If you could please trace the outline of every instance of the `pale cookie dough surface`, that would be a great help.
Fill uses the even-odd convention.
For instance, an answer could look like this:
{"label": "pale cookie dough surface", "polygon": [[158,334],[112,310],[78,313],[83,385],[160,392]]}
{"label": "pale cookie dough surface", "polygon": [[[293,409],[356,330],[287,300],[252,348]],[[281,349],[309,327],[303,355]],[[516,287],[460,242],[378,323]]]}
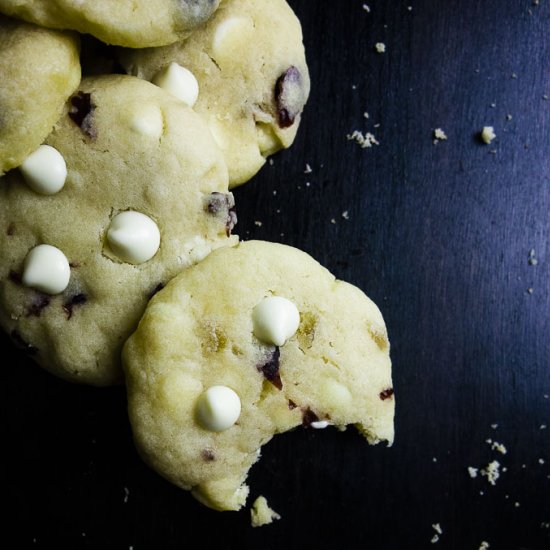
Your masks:
{"label": "pale cookie dough surface", "polygon": [[0,175],[17,166],[44,141],[61,114],[64,104],[80,82],[79,39],[73,34],[50,30],[0,16]]}
{"label": "pale cookie dough surface", "polygon": [[85,34],[92,34],[106,43],[135,48],[159,46],[172,43],[186,35],[191,30],[208,19],[219,5],[219,0],[0,0],[0,12],[50,28],[75,30]]}
{"label": "pale cookie dough surface", "polygon": [[199,82],[199,96],[194,108],[207,122],[216,140],[224,152],[230,175],[230,188],[248,181],[262,166],[267,156],[291,145],[296,135],[302,110],[309,95],[310,83],[302,39],[301,26],[295,14],[284,0],[225,0],[212,18],[188,39],[164,48],[121,52],[121,61],[129,73],[151,81],[156,74],[169,64],[175,62],[191,71]]}
{"label": "pale cookie dough surface", "polygon": [[[212,249],[235,242],[228,235],[236,219],[230,209],[234,203],[227,187],[227,170],[221,154],[205,124],[198,115],[165,92],[149,83],[129,76],[113,75],[83,80],[47,142],[64,157],[67,167],[67,179],[61,191],[49,196],[36,194],[23,180],[18,169],[0,179],[0,324],[39,364],[59,376],[74,381],[99,385],[111,384],[121,379],[120,354],[123,343],[136,326],[151,295],[182,269],[200,260]],[[160,247],[151,259],[137,264],[125,262],[113,252],[106,239],[112,221],[118,214],[130,210],[148,216],[160,231]],[[28,252],[40,243],[58,247],[70,263],[70,282],[60,294],[47,295],[24,285],[24,262]],[[147,244],[155,251],[154,239]]]}
{"label": "pale cookie dough surface", "polygon": [[[250,241],[215,251],[206,259],[178,276],[151,301],[136,331],[124,346],[123,359],[127,382],[130,418],[137,447],[146,462],[169,480],[192,493],[201,502],[218,510],[237,510],[244,504],[249,490],[245,482],[249,468],[260,458],[260,448],[274,436],[301,425],[308,426],[324,421],[339,428],[353,423],[370,443],[393,442],[394,403],[388,341],[384,321],[376,305],[359,289],[334,277],[306,253],[284,245],[258,241]],[[259,302],[272,295],[284,297],[294,303],[300,314],[299,329],[281,348],[262,343],[253,334],[252,311]],[[197,413],[197,404],[207,388],[220,385],[232,389],[240,397],[241,413],[235,424],[223,431],[215,432],[204,428]]]}

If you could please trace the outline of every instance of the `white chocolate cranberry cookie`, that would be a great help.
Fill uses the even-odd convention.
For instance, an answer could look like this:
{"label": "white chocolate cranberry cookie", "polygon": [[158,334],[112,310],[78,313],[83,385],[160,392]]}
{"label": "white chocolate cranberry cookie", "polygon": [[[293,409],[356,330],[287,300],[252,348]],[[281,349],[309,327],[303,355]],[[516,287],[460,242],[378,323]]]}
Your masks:
{"label": "white chocolate cranberry cookie", "polygon": [[336,279],[305,252],[283,245],[251,240],[233,247],[216,250],[200,263],[181,273],[150,301],[138,328],[124,346],[123,357],[129,400],[129,413],[137,446],[145,461],[166,478],[188,491],[206,505],[219,510],[237,510],[244,504],[249,490],[245,483],[249,468],[259,459],[261,447],[275,435],[299,426],[314,428],[356,426],[369,442],[393,441],[394,402],[388,341],[383,317],[374,303],[358,288]]}
{"label": "white chocolate cranberry cookie", "polygon": [[120,352],[124,342],[135,328],[150,297],[180,271],[206,256],[212,249],[236,242],[229,236],[235,221],[233,196],[228,192],[227,170],[222,155],[202,119],[195,112],[158,87],[132,76],[115,75],[84,79],[77,92],[71,98],[54,131],[30,162],[0,178],[0,325],[44,368],[68,380],[104,386],[122,379]]}
{"label": "white chocolate cranberry cookie", "polygon": [[61,114],[65,102],[80,83],[79,40],[75,34],[45,29],[5,17],[0,16],[0,175],[21,164],[26,157],[37,149],[51,131],[55,123]]}
{"label": "white chocolate cranberry cookie", "polygon": [[216,140],[224,153],[230,174],[230,188],[248,181],[262,166],[267,156],[292,144],[300,122],[300,116],[309,94],[310,85],[304,50],[300,23],[285,0],[225,0],[212,18],[189,38],[167,47],[121,52],[121,62],[129,73],[154,82],[175,92],[188,89],[190,79],[181,76],[182,70],[190,71],[198,83],[198,95],[193,107],[207,122]]}
{"label": "white chocolate cranberry cookie", "polygon": [[181,38],[192,29],[207,20],[219,5],[219,0],[39,0],[0,0],[0,12],[32,22],[48,28],[77,30],[81,33],[94,35],[105,43],[131,47],[149,47],[170,44]]}

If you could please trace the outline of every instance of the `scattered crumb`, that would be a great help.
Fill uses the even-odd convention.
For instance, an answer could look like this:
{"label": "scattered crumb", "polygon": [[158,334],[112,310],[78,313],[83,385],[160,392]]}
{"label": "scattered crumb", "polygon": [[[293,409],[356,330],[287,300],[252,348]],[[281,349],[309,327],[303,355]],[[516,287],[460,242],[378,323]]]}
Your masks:
{"label": "scattered crumb", "polygon": [[385,53],[386,49],[386,47],[384,43],[379,42],[375,44],[375,49],[377,53]]}
{"label": "scattered crumb", "polygon": [[492,429],[496,429],[498,428],[498,424],[496,423],[492,424],[491,423],[491,427]]}
{"label": "scattered crumb", "polygon": [[496,460],[489,463],[485,468],[481,470],[481,475],[486,476],[489,483],[494,486],[499,478],[500,476],[499,467],[500,469],[500,463]]}
{"label": "scattered crumb", "polygon": [[507,450],[504,445],[495,441],[493,443],[492,441],[491,449],[494,450],[495,450],[504,455],[505,454],[507,454]]}
{"label": "scattered crumb", "polygon": [[363,115],[365,119],[369,119],[370,117],[368,112],[364,112]]}
{"label": "scattered crumb", "polygon": [[468,469],[468,473],[471,478],[476,478],[478,473],[478,468],[475,468],[470,466],[466,469]]}
{"label": "scattered crumb", "polygon": [[276,213],[279,214],[281,213],[281,209],[276,209]]}
{"label": "scattered crumb", "polygon": [[343,212],[342,213],[341,215],[343,219],[348,220],[349,220],[349,213],[347,210]]}
{"label": "scattered crumb", "polygon": [[269,158],[269,162],[268,160],[270,166],[273,166],[274,164],[274,160],[273,158]]}
{"label": "scattered crumb", "polygon": [[346,136],[349,141],[353,140],[363,148],[370,148],[374,145],[380,145],[373,134],[367,131],[364,135],[361,131],[355,130],[351,135],[349,134]]}
{"label": "scattered crumb", "polygon": [[482,541],[480,545],[478,550],[487,550],[489,547],[490,546],[488,542],[484,541]]}
{"label": "scattered crumb", "polygon": [[529,257],[528,261],[529,265],[534,266],[538,265],[538,261],[535,255],[535,249],[531,249],[529,253]]}
{"label": "scattered crumb", "polygon": [[275,520],[279,520],[281,517],[278,513],[273,510],[268,506],[267,501],[264,496],[259,496],[253,503],[250,511],[251,515],[251,523],[252,527],[257,527],[265,525],[270,524]]}
{"label": "scattered crumb", "polygon": [[526,468],[526,464],[522,464],[521,468],[524,469]]}
{"label": "scattered crumb", "polygon": [[435,534],[432,538],[430,542],[433,544],[437,543],[439,540],[439,535]]}
{"label": "scattered crumb", "polygon": [[432,524],[432,527],[436,532],[437,533],[441,535],[443,532],[439,523],[435,524]]}
{"label": "scattered crumb", "polygon": [[374,127],[375,128],[378,128],[382,125],[380,123],[374,124],[373,128]]}
{"label": "scattered crumb", "polygon": [[485,491],[480,490],[479,493],[482,497],[485,493],[483,492]]}
{"label": "scattered crumb", "polygon": [[513,118],[511,114],[507,114],[506,116],[506,120],[509,121],[513,120],[511,119]]}
{"label": "scattered crumb", "polygon": [[262,227],[263,223],[261,221],[257,220],[253,222],[255,223],[254,224],[259,227]]}
{"label": "scattered crumb", "polygon": [[550,522],[541,522],[540,528],[541,526],[541,528],[550,529]]}
{"label": "scattered crumb", "polygon": [[363,10],[367,12],[368,13],[372,12],[371,11],[370,7],[366,4],[363,4],[362,6]]}
{"label": "scattered crumb", "polygon": [[127,503],[129,498],[129,489],[126,487],[124,487],[124,494],[123,503]]}
{"label": "scattered crumb", "polygon": [[512,73],[511,76],[512,79],[517,79],[517,75],[516,73]]}
{"label": "scattered crumb", "polygon": [[447,136],[444,131],[440,128],[436,128],[433,133],[434,138],[433,143],[436,144],[440,141],[447,140]]}
{"label": "scattered crumb", "polygon": [[273,194],[274,196],[277,195],[277,190],[273,190]]}
{"label": "scattered crumb", "polygon": [[496,108],[496,103],[491,103],[490,106],[492,108]]}
{"label": "scattered crumb", "polygon": [[335,218],[331,218],[330,222],[332,223],[330,224],[336,224],[336,220]]}
{"label": "scattered crumb", "polygon": [[485,144],[489,144],[496,138],[496,134],[494,132],[494,128],[491,126],[485,126],[482,130],[480,135],[482,140]]}
{"label": "scattered crumb", "polygon": [[547,394],[543,394],[543,398],[546,399],[550,398],[549,397],[549,395]]}
{"label": "scattered crumb", "polygon": [[545,464],[545,463],[544,459],[540,458],[539,457],[538,462],[541,465]]}
{"label": "scattered crumb", "polygon": [[353,86],[351,86],[353,90],[356,90],[357,89],[357,85],[353,84],[351,85]]}
{"label": "scattered crumb", "polygon": [[408,11],[412,11],[413,9],[413,7],[412,6],[408,6],[407,9]]}
{"label": "scattered crumb", "polygon": [[305,184],[306,187],[309,187],[311,184],[308,180]]}
{"label": "scattered crumb", "polygon": [[541,424],[539,428],[541,430],[543,430],[547,428],[547,425],[545,424]]}
{"label": "scattered crumb", "polygon": [[436,463],[437,462],[437,458],[435,457],[433,457],[432,460],[432,462]]}
{"label": "scattered crumb", "polygon": [[312,173],[312,169],[310,165],[306,163],[306,168],[305,166],[304,174],[308,174]]}
{"label": "scattered crumb", "polygon": [[548,94],[544,94],[542,97],[543,100],[548,100],[550,97]]}
{"label": "scattered crumb", "polygon": [[530,287],[530,288],[527,289],[527,291],[529,294],[533,294],[534,290],[534,289]]}
{"label": "scattered crumb", "polygon": [[514,507],[518,508],[519,506],[520,508],[520,503],[516,501],[514,504]]}

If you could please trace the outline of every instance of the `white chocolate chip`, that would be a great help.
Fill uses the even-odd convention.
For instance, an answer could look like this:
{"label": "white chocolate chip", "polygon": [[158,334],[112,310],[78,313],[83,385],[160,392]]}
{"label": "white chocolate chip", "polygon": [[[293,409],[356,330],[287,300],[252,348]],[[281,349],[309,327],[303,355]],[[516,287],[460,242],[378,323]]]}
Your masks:
{"label": "white chocolate chip", "polygon": [[154,139],[159,139],[163,132],[163,119],[162,114],[158,106],[150,104],[141,107],[139,112],[134,115],[130,122],[130,128],[135,132],[142,135],[151,137]]}
{"label": "white chocolate chip", "polygon": [[315,421],[310,423],[310,426],[315,429],[323,429],[329,426],[329,422],[324,420],[319,420],[321,421]]}
{"label": "white chocolate chip", "polygon": [[240,416],[241,408],[241,402],[239,397],[235,391],[226,386],[219,385],[210,387],[200,395],[196,405],[196,411],[198,420],[205,429],[216,432],[221,432],[233,426]]}
{"label": "white chocolate chip", "polygon": [[155,76],[152,82],[156,85],[164,89],[185,103],[192,108],[198,99],[199,91],[199,86],[196,78],[192,72],[176,63],[172,62],[159,71]]}
{"label": "white chocolate chip", "polygon": [[21,165],[19,169],[29,187],[36,192],[45,195],[51,195],[60,191],[63,187],[65,183],[67,175],[67,169],[65,161],[62,155],[54,148],[48,145],[41,145],[39,148],[29,155]]}
{"label": "white chocolate chip", "polygon": [[219,23],[214,32],[212,43],[212,54],[218,65],[222,65],[233,62],[241,58],[240,51],[244,48],[249,48],[253,40],[253,35],[255,30],[254,23],[250,17],[230,17]]}
{"label": "white chocolate chip", "polygon": [[255,306],[252,314],[253,324],[253,332],[256,337],[266,343],[278,346],[284,345],[287,340],[294,335],[298,328],[300,321],[300,314],[294,303],[285,298],[276,296],[264,298],[264,299]]}
{"label": "white chocolate chip", "polygon": [[149,217],[141,213],[133,211],[126,211],[120,213],[113,218],[107,233],[107,238],[109,246],[112,251],[117,257],[126,262],[133,264],[140,264],[145,262],[152,258],[158,250],[160,245],[160,233],[157,224]]}
{"label": "white chocolate chip", "polygon": [[53,246],[45,244],[41,244],[30,250],[25,259],[22,277],[22,283],[27,286],[48,294],[54,295],[62,292],[68,285],[70,278],[70,268],[68,260],[62,251]]}

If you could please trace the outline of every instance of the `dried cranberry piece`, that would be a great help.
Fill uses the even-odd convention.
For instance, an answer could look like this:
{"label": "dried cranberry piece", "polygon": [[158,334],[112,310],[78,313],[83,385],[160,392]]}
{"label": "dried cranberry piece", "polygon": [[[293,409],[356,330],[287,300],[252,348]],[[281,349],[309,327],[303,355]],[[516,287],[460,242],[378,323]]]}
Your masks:
{"label": "dried cranberry piece", "polygon": [[95,108],[91,98],[91,94],[79,91],[70,98],[71,106],[68,113],[71,119],[80,127],[84,134],[93,139],[97,138],[97,133],[96,129],[93,125],[93,115]]}
{"label": "dried cranberry piece", "polygon": [[229,237],[233,229],[237,223],[237,217],[234,198],[232,193],[225,194],[218,192],[214,192],[205,198],[204,210],[208,213],[225,220],[226,235]]}
{"label": "dried cranberry piece", "polygon": [[42,310],[46,308],[50,303],[51,299],[48,295],[40,294],[38,296],[27,310],[27,317],[33,316],[40,317]]}
{"label": "dried cranberry piece", "polygon": [[288,128],[293,124],[297,115],[302,111],[304,103],[303,80],[301,72],[294,66],[290,66],[276,81],[275,90],[275,99],[277,110],[278,125],[282,128]]}
{"label": "dried cranberry piece", "polygon": [[381,400],[385,400],[392,397],[394,393],[394,392],[393,388],[389,388],[380,392],[379,396]]}
{"label": "dried cranberry piece", "polygon": [[81,305],[87,302],[87,296],[83,293],[78,293],[69,298],[63,305],[62,307],[67,317],[67,320],[71,319],[73,312],[73,307],[77,305]]}
{"label": "dried cranberry piece", "polygon": [[205,449],[201,451],[201,456],[204,461],[209,462],[215,461],[216,459],[215,455],[213,451],[209,449]]}
{"label": "dried cranberry piece", "polygon": [[280,351],[279,347],[275,347],[270,357],[266,363],[257,366],[258,371],[262,372],[265,378],[274,385],[277,389],[282,390],[282,381],[280,377],[279,368]]}

